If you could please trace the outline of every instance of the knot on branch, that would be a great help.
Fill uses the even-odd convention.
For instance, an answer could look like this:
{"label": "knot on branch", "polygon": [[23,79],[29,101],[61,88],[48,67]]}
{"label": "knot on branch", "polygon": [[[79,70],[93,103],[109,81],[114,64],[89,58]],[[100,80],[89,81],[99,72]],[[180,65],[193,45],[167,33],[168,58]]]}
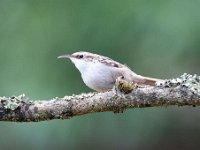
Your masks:
{"label": "knot on branch", "polygon": [[122,78],[124,77],[121,77],[117,78],[114,88],[117,94],[119,93],[126,94],[130,93],[135,89],[139,86],[138,85],[133,83],[134,82],[129,82],[124,79]]}

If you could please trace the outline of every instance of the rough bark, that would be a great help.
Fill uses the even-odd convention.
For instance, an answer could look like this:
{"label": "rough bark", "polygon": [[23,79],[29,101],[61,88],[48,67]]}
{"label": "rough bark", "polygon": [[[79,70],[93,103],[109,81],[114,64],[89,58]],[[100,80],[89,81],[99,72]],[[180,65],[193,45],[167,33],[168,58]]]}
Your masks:
{"label": "rough bark", "polygon": [[62,98],[57,97],[50,100],[36,100],[34,101],[30,100],[23,94],[19,96],[5,97],[0,97],[0,121],[11,121],[18,122],[41,121],[55,119],[67,119],[76,116],[90,113],[99,112],[111,111],[116,112],[123,112],[123,110],[130,108],[134,108],[155,107],[175,105],[180,106],[184,106],[188,105],[195,106],[200,106],[200,77],[196,75],[183,74],[180,78],[161,81],[156,83],[156,86],[139,86],[132,83],[129,83],[123,80],[118,80],[114,88],[110,91],[102,93],[90,93],[70,96],[66,96]]}

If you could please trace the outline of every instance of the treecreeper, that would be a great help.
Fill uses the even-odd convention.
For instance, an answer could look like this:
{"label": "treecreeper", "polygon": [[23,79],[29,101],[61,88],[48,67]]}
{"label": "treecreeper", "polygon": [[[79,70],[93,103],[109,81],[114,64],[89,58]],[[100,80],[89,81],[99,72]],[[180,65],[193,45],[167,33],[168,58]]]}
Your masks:
{"label": "treecreeper", "polygon": [[155,83],[161,79],[157,79],[143,76],[139,75],[132,71],[129,67],[111,59],[111,58],[96,54],[88,52],[80,51],[81,52],[76,52],[72,54],[65,54],[58,57],[59,58],[67,58],[71,60],[79,71],[84,82],[88,87],[96,91],[101,92],[107,91],[113,88],[117,79],[120,77],[129,82],[137,83],[139,85],[146,85],[155,86]]}

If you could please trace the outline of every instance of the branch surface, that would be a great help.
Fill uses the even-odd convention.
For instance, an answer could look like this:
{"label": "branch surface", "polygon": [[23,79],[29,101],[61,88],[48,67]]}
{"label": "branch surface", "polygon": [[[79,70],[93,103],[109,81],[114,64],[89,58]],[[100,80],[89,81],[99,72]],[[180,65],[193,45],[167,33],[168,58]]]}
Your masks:
{"label": "branch surface", "polygon": [[34,121],[32,122],[40,121],[56,119],[68,119],[72,117],[90,113],[110,111],[117,112],[123,112],[123,110],[130,108],[135,108],[154,107],[175,105],[182,106],[190,105],[191,106],[200,106],[200,76],[195,75],[183,74],[180,78],[165,80],[157,82],[155,86],[139,86],[132,83],[129,83],[123,80],[118,80],[114,88],[110,91],[102,93],[90,93],[70,96],[66,96],[62,98],[57,97],[50,100],[30,100],[23,94],[19,96],[5,97],[0,97],[0,121],[27,122]]}

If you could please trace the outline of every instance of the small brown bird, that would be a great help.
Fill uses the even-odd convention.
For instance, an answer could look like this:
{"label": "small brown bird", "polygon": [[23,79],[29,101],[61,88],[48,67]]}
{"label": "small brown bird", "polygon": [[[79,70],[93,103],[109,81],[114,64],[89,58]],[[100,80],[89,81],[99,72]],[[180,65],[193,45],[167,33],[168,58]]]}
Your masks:
{"label": "small brown bird", "polygon": [[67,54],[59,56],[58,58],[67,58],[71,60],[75,65],[78,70],[80,71],[82,79],[87,86],[92,89],[100,92],[105,91],[112,89],[118,77],[122,77],[126,80],[141,85],[149,85],[154,86],[156,81],[160,81],[160,79],[156,79],[142,76],[135,73],[129,68],[126,66],[107,57],[95,54],[88,52],[84,52],[80,51],[82,52],[78,52],[71,54]]}

